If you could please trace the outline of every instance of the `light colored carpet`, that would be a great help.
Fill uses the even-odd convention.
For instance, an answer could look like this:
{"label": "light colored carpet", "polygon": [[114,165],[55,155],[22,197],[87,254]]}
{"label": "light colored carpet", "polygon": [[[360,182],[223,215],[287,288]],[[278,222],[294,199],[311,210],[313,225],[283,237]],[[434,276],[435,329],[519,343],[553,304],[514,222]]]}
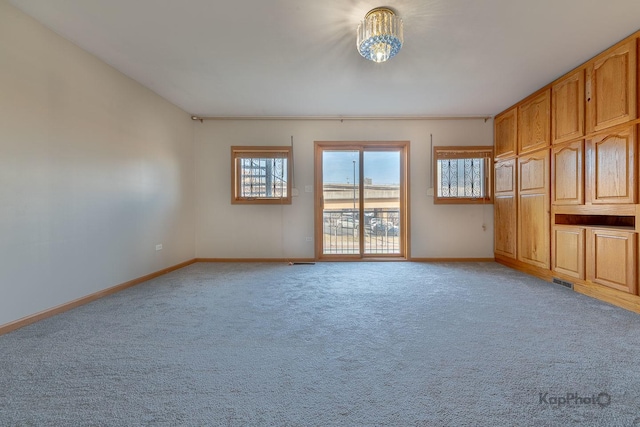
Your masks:
{"label": "light colored carpet", "polygon": [[[640,316],[492,263],[321,263],[313,265],[198,263],[63,314],[0,337],[0,425],[5,426],[423,426],[640,426]],[[574,400],[562,405],[568,394],[599,400],[600,404]]]}

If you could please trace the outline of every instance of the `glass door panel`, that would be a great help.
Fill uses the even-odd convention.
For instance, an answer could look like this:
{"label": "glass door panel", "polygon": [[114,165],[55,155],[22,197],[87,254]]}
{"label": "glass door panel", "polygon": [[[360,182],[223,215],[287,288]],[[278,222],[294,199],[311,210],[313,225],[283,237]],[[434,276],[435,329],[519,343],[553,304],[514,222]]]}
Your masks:
{"label": "glass door panel", "polygon": [[322,220],[323,254],[342,255],[361,255],[360,234],[360,150],[322,150],[322,189],[323,193]]}
{"label": "glass door panel", "polygon": [[400,211],[401,205],[401,175],[400,171],[401,161],[400,151],[367,151],[363,153],[364,190],[363,209],[364,254],[371,255],[402,255],[401,232],[403,225],[401,219]]}

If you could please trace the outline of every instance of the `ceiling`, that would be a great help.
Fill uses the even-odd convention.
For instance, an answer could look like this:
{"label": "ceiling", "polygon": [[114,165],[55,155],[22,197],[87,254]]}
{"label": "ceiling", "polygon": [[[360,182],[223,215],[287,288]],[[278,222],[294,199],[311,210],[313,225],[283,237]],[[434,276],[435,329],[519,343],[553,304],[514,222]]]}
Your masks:
{"label": "ceiling", "polygon": [[[45,25],[188,112],[202,116],[492,116],[599,53],[640,28],[640,0],[391,0],[381,3],[353,0],[82,0],[8,0],[14,5]],[[390,6],[403,18],[405,43],[398,56],[380,65],[361,58],[355,47],[355,29],[367,11],[377,6]]]}

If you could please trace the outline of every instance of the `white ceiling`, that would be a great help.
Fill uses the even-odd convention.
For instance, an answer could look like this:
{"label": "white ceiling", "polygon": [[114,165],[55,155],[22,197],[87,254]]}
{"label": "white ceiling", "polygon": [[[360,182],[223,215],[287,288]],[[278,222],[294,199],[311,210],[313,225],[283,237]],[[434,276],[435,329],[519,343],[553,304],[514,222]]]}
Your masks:
{"label": "white ceiling", "polygon": [[[188,112],[200,116],[453,116],[494,115],[640,28],[640,0],[391,0],[381,3],[357,0],[58,0],[10,0],[8,1],[50,28]],[[380,6],[391,6],[404,21],[405,43],[399,55],[381,65],[362,59],[355,49],[355,29],[368,10]]]}

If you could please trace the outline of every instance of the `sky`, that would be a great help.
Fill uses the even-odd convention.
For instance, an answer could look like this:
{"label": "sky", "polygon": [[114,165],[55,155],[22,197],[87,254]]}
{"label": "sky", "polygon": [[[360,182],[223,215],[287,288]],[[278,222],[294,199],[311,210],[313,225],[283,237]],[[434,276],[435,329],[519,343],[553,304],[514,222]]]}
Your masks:
{"label": "sky", "polygon": [[[371,178],[374,185],[381,184],[399,184],[400,178],[400,153],[397,151],[384,151],[376,152],[364,151],[364,174],[365,178]],[[358,183],[359,152],[355,151],[324,151],[323,156],[323,179],[324,183],[354,183],[354,159],[356,162],[355,182]]]}

